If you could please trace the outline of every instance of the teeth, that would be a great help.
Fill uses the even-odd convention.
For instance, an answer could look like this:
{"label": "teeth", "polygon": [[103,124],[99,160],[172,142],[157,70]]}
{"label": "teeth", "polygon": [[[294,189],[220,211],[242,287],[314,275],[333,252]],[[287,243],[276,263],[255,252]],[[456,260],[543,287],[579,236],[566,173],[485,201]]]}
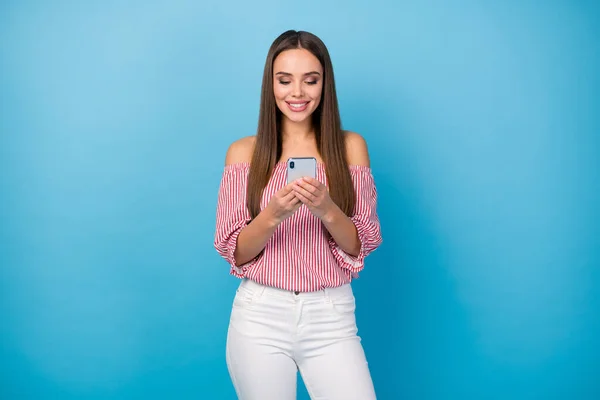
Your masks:
{"label": "teeth", "polygon": [[296,108],[300,108],[304,107],[307,103],[303,103],[301,104],[290,104],[291,107]]}

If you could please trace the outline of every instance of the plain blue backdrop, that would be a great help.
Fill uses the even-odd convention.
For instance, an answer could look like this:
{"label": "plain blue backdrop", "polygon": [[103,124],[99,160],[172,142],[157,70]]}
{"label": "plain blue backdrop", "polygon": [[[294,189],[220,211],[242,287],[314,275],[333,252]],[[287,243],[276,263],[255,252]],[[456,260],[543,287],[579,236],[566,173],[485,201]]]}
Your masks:
{"label": "plain blue backdrop", "polygon": [[[355,287],[359,328],[380,399],[600,399],[600,85],[599,6],[592,1],[467,1],[361,2],[189,1],[152,2],[3,1],[0,10],[0,399],[235,399],[224,361],[225,336],[236,280],[212,247],[217,193],[227,147],[233,140],[256,132],[263,61],[274,38],[286,29],[304,29],[319,35],[329,47],[334,64],[344,128],[357,131],[367,139],[379,195],[384,244],[370,258]],[[299,386],[300,399],[307,399],[304,387]]]}

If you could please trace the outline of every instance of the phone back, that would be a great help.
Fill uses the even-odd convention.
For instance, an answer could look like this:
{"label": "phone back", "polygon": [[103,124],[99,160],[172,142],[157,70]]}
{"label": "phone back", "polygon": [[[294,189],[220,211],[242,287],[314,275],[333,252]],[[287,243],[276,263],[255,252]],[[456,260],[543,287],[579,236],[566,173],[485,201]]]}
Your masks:
{"label": "phone back", "polygon": [[304,177],[309,177],[316,178],[316,158],[312,157],[292,157],[287,160],[287,182],[288,184],[297,179]]}

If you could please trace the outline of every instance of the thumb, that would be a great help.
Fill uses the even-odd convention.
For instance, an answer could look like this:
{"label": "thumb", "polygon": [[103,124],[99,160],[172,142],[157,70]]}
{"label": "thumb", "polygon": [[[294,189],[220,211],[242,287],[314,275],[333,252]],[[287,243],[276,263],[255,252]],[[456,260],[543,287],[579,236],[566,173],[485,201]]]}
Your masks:
{"label": "thumb", "polygon": [[280,191],[282,196],[286,196],[287,195],[291,192],[292,192],[292,184],[289,184],[285,186]]}

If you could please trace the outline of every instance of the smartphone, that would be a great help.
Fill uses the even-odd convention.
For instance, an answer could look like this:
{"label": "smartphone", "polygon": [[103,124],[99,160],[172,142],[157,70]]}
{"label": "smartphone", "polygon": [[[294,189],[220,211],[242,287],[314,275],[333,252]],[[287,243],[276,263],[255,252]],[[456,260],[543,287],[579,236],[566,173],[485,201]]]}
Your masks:
{"label": "smartphone", "polygon": [[288,184],[292,182],[297,179],[304,177],[311,177],[316,179],[316,167],[317,165],[316,158],[312,157],[292,157],[287,160],[287,182]]}

